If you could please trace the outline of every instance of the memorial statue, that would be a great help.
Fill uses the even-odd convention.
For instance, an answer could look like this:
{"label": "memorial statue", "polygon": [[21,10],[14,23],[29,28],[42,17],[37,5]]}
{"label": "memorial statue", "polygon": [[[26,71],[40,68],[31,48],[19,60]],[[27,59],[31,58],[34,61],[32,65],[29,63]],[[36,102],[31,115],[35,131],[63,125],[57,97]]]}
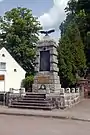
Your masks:
{"label": "memorial statue", "polygon": [[43,30],[39,32],[42,34],[46,34],[44,35],[47,36],[52,33],[56,31],[53,29],[52,30],[44,31]]}
{"label": "memorial statue", "polygon": [[53,37],[48,38],[51,33],[56,31],[53,29],[49,30],[46,31],[42,30],[40,32],[41,34],[45,34],[45,36],[39,41],[37,45],[36,60],[36,65],[35,69],[36,73],[34,79],[33,88],[33,92],[40,93],[40,92],[43,93],[56,93],[60,92],[61,85],[60,83],[60,79],[58,75],[58,71],[59,71],[58,67],[57,52],[57,46],[56,42],[51,38]]}

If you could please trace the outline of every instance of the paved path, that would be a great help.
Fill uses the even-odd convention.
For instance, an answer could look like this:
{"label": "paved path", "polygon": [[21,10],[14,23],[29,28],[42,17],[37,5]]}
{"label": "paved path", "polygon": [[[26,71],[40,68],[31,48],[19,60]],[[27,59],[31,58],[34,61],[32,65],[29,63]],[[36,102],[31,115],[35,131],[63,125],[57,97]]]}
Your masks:
{"label": "paved path", "polygon": [[77,105],[66,111],[67,112],[71,114],[69,115],[73,115],[71,116],[75,117],[83,119],[87,119],[90,120],[90,99],[85,99],[87,100],[84,100]]}
{"label": "paved path", "polygon": [[0,135],[90,135],[90,123],[86,122],[76,121],[65,120],[55,119],[51,119],[50,117],[50,119],[31,117],[16,116],[0,115]]}
{"label": "paved path", "polygon": [[90,101],[89,99],[87,100],[83,100],[82,102],[75,106],[70,109],[64,110],[55,110],[51,111],[35,110],[21,109],[17,109],[9,108],[1,106],[0,109],[0,114],[16,115],[32,116],[45,117],[49,117],[63,119],[68,119],[79,120],[86,121],[90,122]]}

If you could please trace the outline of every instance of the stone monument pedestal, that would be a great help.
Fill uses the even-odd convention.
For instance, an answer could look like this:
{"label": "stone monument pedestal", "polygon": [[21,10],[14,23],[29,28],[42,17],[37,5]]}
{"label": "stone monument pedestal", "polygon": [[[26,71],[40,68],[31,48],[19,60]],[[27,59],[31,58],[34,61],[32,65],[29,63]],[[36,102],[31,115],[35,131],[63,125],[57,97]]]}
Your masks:
{"label": "stone monument pedestal", "polygon": [[39,93],[37,92],[42,93],[48,94],[53,93],[60,93],[60,89],[61,87],[58,74],[55,72],[56,73],[52,72],[43,72],[45,73],[41,72],[43,73],[37,73],[34,79],[33,90],[33,92]]}
{"label": "stone monument pedestal", "polygon": [[35,68],[36,74],[34,78],[33,91],[33,92],[40,93],[50,94],[51,93],[60,93],[61,83],[60,85],[60,80],[58,74],[59,69],[58,68],[57,63],[58,65],[57,54],[57,46],[56,42],[49,37],[50,36],[46,36],[42,39],[44,40],[39,41],[39,42],[37,46],[36,62],[36,66]]}

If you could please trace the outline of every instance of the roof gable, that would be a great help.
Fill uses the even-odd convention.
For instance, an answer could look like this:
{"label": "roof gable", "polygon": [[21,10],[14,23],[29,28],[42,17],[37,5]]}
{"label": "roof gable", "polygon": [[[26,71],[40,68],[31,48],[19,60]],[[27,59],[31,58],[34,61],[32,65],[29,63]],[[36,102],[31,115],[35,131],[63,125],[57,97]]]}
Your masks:
{"label": "roof gable", "polygon": [[11,56],[11,59],[15,62],[18,67],[19,65],[19,69],[20,67],[26,74],[26,72],[18,63],[11,55],[6,49],[6,47],[5,49],[4,47],[0,49],[0,54],[2,52],[3,54],[3,52],[9,56],[10,58]]}

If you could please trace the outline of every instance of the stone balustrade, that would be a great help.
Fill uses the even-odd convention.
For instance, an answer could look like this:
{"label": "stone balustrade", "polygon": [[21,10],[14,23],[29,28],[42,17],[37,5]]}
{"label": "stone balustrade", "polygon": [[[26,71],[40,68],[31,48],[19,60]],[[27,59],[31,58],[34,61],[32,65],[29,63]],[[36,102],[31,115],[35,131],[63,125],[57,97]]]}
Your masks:
{"label": "stone balustrade", "polygon": [[62,107],[66,107],[64,108],[69,107],[70,107],[75,104],[79,102],[80,100],[80,92],[79,88],[70,88],[72,89],[68,88],[64,89],[65,88],[61,88],[60,91],[60,98],[64,99],[63,100],[62,102],[64,102],[64,106]]}
{"label": "stone balustrade", "polygon": [[66,88],[62,88],[61,87],[60,92],[56,93],[52,94],[54,93],[50,94],[52,93],[48,94],[47,94],[46,98],[47,96],[47,101],[48,99],[51,103],[52,101],[53,106],[55,106],[55,108],[59,109],[59,108],[63,109],[69,107],[67,108],[71,107],[76,104],[80,101],[80,92],[79,88],[73,88],[69,89],[71,88],[68,88],[64,89]]}
{"label": "stone balustrade", "polygon": [[20,99],[24,96],[26,95],[25,90],[25,88],[20,88],[22,89],[10,89],[9,92],[6,93],[6,104],[7,106],[11,105],[11,103],[13,100],[17,101],[20,97]]}
{"label": "stone balustrade", "polygon": [[[50,93],[49,91],[47,92],[45,100],[49,101],[49,103],[51,103],[53,107],[53,108],[60,109],[70,108],[71,107],[79,102],[80,102],[80,89],[78,88],[60,88],[60,91],[56,93]],[[9,93],[9,97],[7,98],[8,100],[8,105],[12,103],[11,102],[14,100],[17,101],[18,99],[23,97],[25,93],[22,91],[24,91],[23,88],[21,92],[21,89],[19,94],[18,94],[14,92],[14,91]]]}

